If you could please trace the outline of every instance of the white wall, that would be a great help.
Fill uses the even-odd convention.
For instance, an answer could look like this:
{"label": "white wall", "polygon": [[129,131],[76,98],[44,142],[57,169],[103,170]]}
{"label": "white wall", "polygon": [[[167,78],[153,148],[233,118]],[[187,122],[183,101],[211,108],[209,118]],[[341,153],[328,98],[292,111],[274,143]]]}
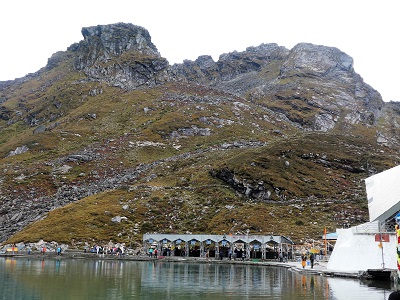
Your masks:
{"label": "white wall", "polygon": [[[354,234],[352,228],[348,229],[337,229],[338,237],[336,244],[327,265],[327,269],[334,271],[351,272],[365,271],[368,269],[382,269],[382,250],[375,241],[375,234]],[[390,234],[390,242],[383,242],[383,259],[385,263],[385,268],[393,269],[397,270],[396,242],[396,238],[395,234]]]}
{"label": "white wall", "polygon": [[377,220],[384,221],[400,211],[400,166],[395,167],[367,178],[365,181],[370,219],[371,222]]}

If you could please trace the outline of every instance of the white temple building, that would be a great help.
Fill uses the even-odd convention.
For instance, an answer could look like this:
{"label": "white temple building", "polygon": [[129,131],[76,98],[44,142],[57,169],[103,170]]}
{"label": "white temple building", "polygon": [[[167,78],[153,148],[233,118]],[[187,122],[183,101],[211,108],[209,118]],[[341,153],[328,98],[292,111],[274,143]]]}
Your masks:
{"label": "white temple building", "polygon": [[326,268],[333,271],[346,272],[356,272],[381,269],[390,269],[397,270],[397,265],[395,225],[394,217],[400,210],[400,166],[398,166],[370,177],[365,180],[368,203],[370,222],[346,229],[337,229],[338,238],[335,246]]}

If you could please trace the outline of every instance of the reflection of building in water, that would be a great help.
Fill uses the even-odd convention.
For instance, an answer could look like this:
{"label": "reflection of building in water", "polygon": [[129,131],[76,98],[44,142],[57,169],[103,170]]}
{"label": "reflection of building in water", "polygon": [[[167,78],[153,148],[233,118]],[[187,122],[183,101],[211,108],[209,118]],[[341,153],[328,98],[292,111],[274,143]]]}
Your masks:
{"label": "reflection of building in water", "polygon": [[[0,258],[0,290],[5,295],[4,299],[190,299],[322,299],[326,300],[331,299],[345,300],[350,299],[388,299],[384,295],[386,289],[387,296],[390,292],[390,282],[385,288],[377,281],[357,281],[346,279],[299,273],[289,268],[266,266],[260,264],[222,263],[215,261],[207,263],[193,260],[183,262],[163,260],[150,260],[146,261],[111,259],[100,260],[94,259],[62,259],[58,262],[53,259],[38,259],[22,258]],[[41,264],[45,264],[44,270]]]}
{"label": "reflection of building in water", "polygon": [[275,259],[281,253],[288,258],[292,258],[293,249],[294,243],[287,237],[280,235],[218,235],[196,234],[143,234],[143,242],[146,251],[151,247],[157,247],[163,256],[206,257],[207,253],[209,257],[228,257],[232,254],[232,258],[241,258],[244,254],[246,258],[265,259]]}
{"label": "reflection of building in water", "polygon": [[383,269],[397,269],[396,244],[396,237],[394,227],[395,224],[394,217],[400,210],[400,166],[398,166],[370,177],[365,180],[368,202],[368,206],[370,218],[370,222],[353,227],[344,229],[337,229],[338,238],[335,247],[328,263],[327,268],[332,270],[352,272]]}
{"label": "reflection of building in water", "polygon": [[[152,264],[151,265],[153,269],[143,269],[141,277],[141,288],[145,289],[148,287],[159,290],[168,290],[179,288],[182,294],[190,295],[194,290],[201,299],[200,295],[209,295],[215,292],[216,296],[220,291],[224,291],[226,297],[228,295],[233,299],[266,298],[270,299],[279,297],[279,299],[297,299],[302,287],[302,281],[301,274],[292,271],[286,268],[257,265],[243,264],[196,263],[178,262],[167,262],[162,260]],[[305,284],[307,284],[305,293],[301,292],[305,299],[310,299],[311,293],[315,293],[313,299],[325,299],[323,296],[326,278],[318,275],[306,275]]]}

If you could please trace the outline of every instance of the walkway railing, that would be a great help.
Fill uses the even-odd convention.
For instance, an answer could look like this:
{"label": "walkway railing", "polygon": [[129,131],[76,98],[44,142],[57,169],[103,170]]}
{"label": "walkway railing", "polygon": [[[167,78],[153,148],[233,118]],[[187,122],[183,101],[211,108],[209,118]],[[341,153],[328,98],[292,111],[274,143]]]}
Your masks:
{"label": "walkway railing", "polygon": [[387,233],[395,233],[394,225],[393,224],[384,222],[379,225],[379,222],[368,222],[370,223],[365,223],[351,228],[354,234],[368,234]]}

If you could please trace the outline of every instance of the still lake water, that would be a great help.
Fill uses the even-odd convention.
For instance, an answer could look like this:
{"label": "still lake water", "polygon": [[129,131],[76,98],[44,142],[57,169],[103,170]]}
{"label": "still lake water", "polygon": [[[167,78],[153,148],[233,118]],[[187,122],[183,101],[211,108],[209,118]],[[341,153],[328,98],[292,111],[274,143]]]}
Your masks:
{"label": "still lake water", "polygon": [[360,280],[326,277],[318,275],[305,275],[281,267],[259,266],[243,264],[197,263],[191,262],[137,261],[111,260],[56,259],[0,258],[0,299],[25,300],[47,299],[51,300],[68,299],[150,299],[154,300],[167,299],[294,299],[309,299],[320,300],[324,299],[341,300],[371,299],[375,300],[388,299],[391,287],[391,283],[369,282],[361,282]]}

